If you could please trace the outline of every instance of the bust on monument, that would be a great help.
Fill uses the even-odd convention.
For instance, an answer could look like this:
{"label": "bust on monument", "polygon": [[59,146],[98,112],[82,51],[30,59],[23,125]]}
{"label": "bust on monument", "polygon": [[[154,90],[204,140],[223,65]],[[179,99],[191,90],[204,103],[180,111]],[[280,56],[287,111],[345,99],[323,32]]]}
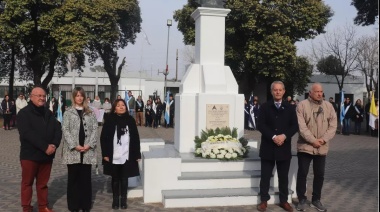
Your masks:
{"label": "bust on monument", "polygon": [[196,0],[197,3],[200,4],[201,7],[205,7],[218,8],[224,8],[224,6],[225,0]]}

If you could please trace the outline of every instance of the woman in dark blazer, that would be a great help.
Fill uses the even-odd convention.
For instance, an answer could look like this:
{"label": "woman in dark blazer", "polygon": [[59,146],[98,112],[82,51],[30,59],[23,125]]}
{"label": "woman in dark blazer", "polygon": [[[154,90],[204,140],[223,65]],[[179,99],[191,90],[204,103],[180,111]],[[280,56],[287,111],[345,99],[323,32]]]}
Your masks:
{"label": "woman in dark blazer", "polygon": [[127,208],[127,198],[128,178],[130,177],[139,176],[139,171],[138,162],[141,158],[140,145],[140,140],[135,119],[129,115],[125,101],[122,99],[116,99],[112,106],[111,112],[104,124],[101,134],[100,142],[101,144],[102,154],[104,170],[104,174],[112,176],[112,185],[113,197],[112,208],[117,210],[120,206],[122,210]]}

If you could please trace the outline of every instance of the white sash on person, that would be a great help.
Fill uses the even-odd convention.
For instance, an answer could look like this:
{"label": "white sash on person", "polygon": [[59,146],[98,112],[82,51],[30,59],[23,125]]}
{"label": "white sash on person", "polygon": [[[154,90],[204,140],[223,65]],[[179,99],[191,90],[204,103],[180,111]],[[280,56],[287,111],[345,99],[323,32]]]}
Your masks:
{"label": "white sash on person", "polygon": [[360,114],[360,110],[355,106],[354,107],[355,109],[358,114]]}
{"label": "white sash on person", "polygon": [[344,114],[345,116],[347,112],[351,105],[352,104],[348,105],[345,109]]}
{"label": "white sash on person", "polygon": [[175,101],[172,100],[169,105],[171,106],[171,104]]}
{"label": "white sash on person", "polygon": [[136,101],[139,107],[141,107],[142,106],[140,101]]}

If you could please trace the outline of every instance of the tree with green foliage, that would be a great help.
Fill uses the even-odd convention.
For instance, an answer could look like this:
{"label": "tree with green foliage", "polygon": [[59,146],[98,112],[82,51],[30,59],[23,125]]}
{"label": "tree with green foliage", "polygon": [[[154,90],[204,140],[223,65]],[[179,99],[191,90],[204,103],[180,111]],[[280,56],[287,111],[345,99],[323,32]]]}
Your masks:
{"label": "tree with green foliage", "polygon": [[[3,0],[5,8],[0,15],[0,38],[15,36],[22,47],[22,54],[25,69],[19,70],[20,78],[26,80],[32,79],[35,85],[41,85],[46,88],[55,73],[62,77],[68,70],[67,65],[72,57],[76,62],[73,68],[80,70],[85,63],[86,55],[91,65],[99,58],[104,62],[104,68],[108,74],[111,82],[111,99],[115,98],[122,68],[125,64],[125,57],[118,66],[119,59],[116,50],[126,47],[128,43],[135,43],[136,34],[141,30],[141,20],[140,9],[137,0],[91,0],[41,1]],[[45,79],[41,79],[45,73]]]}
{"label": "tree with green foliage", "polygon": [[366,26],[375,24],[375,23],[378,18],[378,0],[352,0],[351,5],[353,5],[357,10],[357,15],[354,20],[354,24],[359,25]]}
{"label": "tree with green foliage", "polygon": [[89,57],[90,62],[93,63],[99,58],[103,61],[103,66],[109,77],[111,84],[111,101],[115,100],[118,89],[118,84],[123,66],[125,65],[125,56],[118,66],[119,58],[117,50],[121,48],[125,48],[129,43],[135,43],[136,36],[141,30],[141,22],[142,22],[139,4],[137,0],[119,0],[115,1],[103,0],[99,0],[93,4],[93,7],[89,14],[90,15],[87,21],[87,25],[91,32],[89,42],[86,48],[86,53]]}
{"label": "tree with green foliage", "polygon": [[[125,57],[120,62],[117,51],[121,48],[125,48],[129,43],[135,43],[136,33],[140,33],[141,27],[141,19],[140,8],[137,0],[116,0],[112,1],[106,0],[92,0],[74,1],[67,1],[59,13],[55,13],[55,16],[50,16],[50,26],[46,26],[47,28],[55,26],[54,37],[61,42],[65,52],[72,52],[78,66],[84,65],[86,56],[92,66],[99,58],[103,61],[103,66],[109,77],[111,84],[111,100],[115,99],[118,88],[118,84],[122,68],[125,64]],[[61,20],[65,20],[66,24],[60,24]]]}
{"label": "tree with green foliage", "polygon": [[[5,9],[0,14],[0,36],[5,44],[16,49],[20,47],[20,58],[22,58],[23,69],[19,69],[20,79],[33,80],[34,84],[47,88],[55,72],[64,72],[68,70],[65,67],[65,54],[59,51],[59,45],[52,35],[53,28],[46,28],[48,17],[63,5],[63,1],[34,1],[12,0],[3,0],[2,3]],[[41,78],[45,75],[44,79]]]}
{"label": "tree with green foliage", "polygon": [[312,76],[313,69],[313,65],[311,65],[307,57],[297,56],[292,68],[286,71],[283,83],[284,83],[286,90],[285,96],[289,96],[294,97],[294,95],[303,95],[306,90],[307,85],[310,81],[310,77]]}
{"label": "tree with green foliage", "polygon": [[[263,79],[271,80],[276,79],[284,80],[287,70],[293,69],[296,59],[296,51],[295,42],[305,39],[310,39],[324,32],[324,28],[329,21],[332,15],[331,9],[321,1],[307,0],[290,1],[278,0],[255,0],[251,1],[239,0],[225,0],[225,8],[232,9],[226,18],[226,37],[225,58],[226,64],[230,66],[239,85],[241,92],[248,96],[254,88],[257,81]],[[184,34],[184,43],[188,45],[195,43],[195,24],[190,15],[199,5],[195,0],[190,0],[182,9],[175,11],[174,18],[178,23],[178,29]]]}

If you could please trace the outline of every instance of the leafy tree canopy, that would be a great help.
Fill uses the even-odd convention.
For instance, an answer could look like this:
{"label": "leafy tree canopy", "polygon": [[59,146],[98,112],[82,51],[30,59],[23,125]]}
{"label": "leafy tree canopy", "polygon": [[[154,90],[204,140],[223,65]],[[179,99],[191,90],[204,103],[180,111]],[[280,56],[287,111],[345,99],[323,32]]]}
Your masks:
{"label": "leafy tree canopy", "polygon": [[[230,66],[238,82],[245,79],[258,77],[260,75],[283,79],[287,70],[291,68],[296,59],[296,51],[295,42],[304,39],[310,39],[324,32],[324,28],[327,24],[333,14],[329,6],[325,5],[322,1],[306,0],[254,0],[250,1],[240,0],[225,0],[225,7],[232,10],[226,18],[226,64]],[[190,15],[196,8],[198,4],[194,0],[190,0],[182,9],[175,11],[174,18],[178,23],[178,29],[184,34],[184,44],[194,44],[195,40],[195,24]],[[253,88],[245,88],[245,93]]]}
{"label": "leafy tree canopy", "polygon": [[343,71],[344,73],[344,68],[341,64],[341,62],[339,59],[332,55],[330,55],[324,58],[321,58],[318,62],[316,66],[319,72],[328,75],[342,75]]}
{"label": "leafy tree canopy", "polygon": [[366,26],[375,24],[376,20],[378,17],[378,0],[352,0],[351,5],[353,5],[357,10],[357,15],[354,20],[354,24],[359,25]]}
{"label": "leafy tree canopy", "polygon": [[310,77],[312,76],[313,68],[309,61],[306,57],[297,57],[294,64],[293,63],[293,68],[289,69],[285,74],[284,85],[285,85],[286,91],[285,96],[287,96],[302,95],[306,90],[307,85],[310,81]]}

